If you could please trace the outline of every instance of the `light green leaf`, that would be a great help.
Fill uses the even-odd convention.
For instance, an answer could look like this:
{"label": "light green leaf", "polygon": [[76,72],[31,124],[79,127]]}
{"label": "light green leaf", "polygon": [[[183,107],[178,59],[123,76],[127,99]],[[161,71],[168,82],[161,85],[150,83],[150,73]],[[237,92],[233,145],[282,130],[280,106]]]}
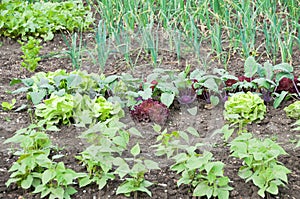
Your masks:
{"label": "light green leaf", "polygon": [[275,184],[272,180],[269,184],[268,189],[267,187],[266,191],[274,195],[277,195],[278,193],[278,186],[276,184],[276,182]]}
{"label": "light green leaf", "polygon": [[42,184],[45,185],[52,179],[55,177],[55,172],[50,170],[47,170],[43,173],[42,178]]}
{"label": "light green leaf", "polygon": [[78,180],[79,182],[80,189],[82,187],[84,187],[90,184],[91,182],[92,184],[92,180],[88,177],[90,176],[85,176],[87,177],[81,178]]}
{"label": "light green leaf", "polygon": [[202,183],[199,183],[196,187],[193,192],[193,196],[205,196],[206,194],[207,198],[211,198],[211,197],[213,193],[213,188],[208,186],[209,185],[205,182],[200,182]]}
{"label": "light green leaf", "polygon": [[282,91],[275,99],[273,103],[273,106],[275,109],[278,108],[281,103],[284,99],[288,93],[287,91]]}
{"label": "light green leaf", "polygon": [[162,93],[161,98],[161,102],[167,106],[168,107],[170,107],[174,100],[175,95],[173,94],[175,93]]}
{"label": "light green leaf", "polygon": [[228,199],[229,197],[229,191],[220,189],[219,188],[217,192],[219,193],[217,195],[219,199]]}
{"label": "light green leaf", "polygon": [[146,100],[150,98],[151,98],[153,93],[152,94],[152,89],[151,88],[147,88],[143,91],[139,91],[138,94],[144,99],[142,100]]}
{"label": "light green leaf", "polygon": [[215,92],[218,93],[218,90],[219,88],[214,78],[208,78],[203,84],[203,86],[210,90]]}
{"label": "light green leaf", "polygon": [[139,131],[134,127],[130,127],[132,128],[128,129],[128,132],[133,135],[140,136],[138,137],[143,137],[143,135],[139,132],[141,131]]}
{"label": "light green leaf", "polygon": [[198,111],[198,107],[196,106],[192,108],[188,108],[187,110],[191,115],[196,116]]}
{"label": "light green leaf", "polygon": [[251,56],[247,58],[245,62],[244,68],[245,76],[249,78],[253,77],[254,75],[258,70],[258,68],[259,64],[255,61],[254,57]]}
{"label": "light green leaf", "polygon": [[126,181],[126,182],[122,184],[117,188],[116,192],[117,196],[119,194],[132,193],[130,192],[134,191],[130,181]]}
{"label": "light green leaf", "polygon": [[136,155],[140,154],[140,147],[138,143],[133,147],[132,148],[130,151],[133,156],[138,156]]}
{"label": "light green leaf", "polygon": [[33,179],[32,175],[28,175],[26,179],[25,179],[21,182],[21,186],[23,189],[27,189],[31,187],[33,180]]}
{"label": "light green leaf", "polygon": [[5,184],[7,187],[11,185],[10,184],[20,181],[22,178],[9,178]]}
{"label": "light green leaf", "polygon": [[199,133],[198,132],[195,128],[191,127],[189,127],[185,130],[192,135],[197,136],[195,137],[199,137]]}
{"label": "light green leaf", "polygon": [[44,89],[42,89],[36,92],[30,92],[29,94],[33,104],[36,105],[40,103],[44,98],[47,94],[46,90]]}
{"label": "light green leaf", "polygon": [[213,106],[214,106],[218,105],[220,100],[218,99],[220,98],[214,95],[211,95],[210,97],[210,101]]}
{"label": "light green leaf", "polygon": [[67,195],[72,195],[78,192],[77,191],[77,190],[71,186],[68,186],[65,190],[65,198],[67,193]]}
{"label": "light green leaf", "polygon": [[156,169],[160,169],[160,168],[157,162],[155,162],[151,160],[144,160],[145,165],[147,169],[152,170]]}
{"label": "light green leaf", "polygon": [[274,67],[273,65],[273,70],[277,70],[289,73],[292,73],[294,68],[290,64],[286,63],[282,63],[275,65]]}
{"label": "light green leaf", "polygon": [[161,126],[157,124],[154,124],[153,126],[153,130],[158,133],[160,133],[161,129]]}

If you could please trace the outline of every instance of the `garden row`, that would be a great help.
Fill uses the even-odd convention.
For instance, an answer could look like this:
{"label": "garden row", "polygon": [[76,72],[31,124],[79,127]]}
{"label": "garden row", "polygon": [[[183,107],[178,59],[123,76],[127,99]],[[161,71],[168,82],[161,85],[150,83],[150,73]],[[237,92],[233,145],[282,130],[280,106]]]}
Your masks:
{"label": "garden row", "polygon": [[[124,115],[124,108],[128,108],[133,119],[137,122],[152,122],[157,123],[152,127],[158,135],[156,144],[152,146],[157,156],[165,156],[174,162],[169,168],[180,175],[177,185],[185,184],[190,185],[194,196],[202,196],[224,198],[229,198],[230,185],[230,179],[223,175],[224,163],[213,160],[213,154],[207,151],[200,153],[197,149],[206,143],[189,144],[189,136],[200,136],[195,128],[189,127],[184,131],[169,131],[161,127],[167,120],[170,113],[169,109],[177,101],[183,105],[189,106],[196,100],[204,100],[213,107],[220,103],[225,103],[224,117],[228,122],[219,132],[223,133],[224,142],[229,144],[232,156],[239,158],[245,163],[239,169],[239,176],[247,181],[252,181],[259,189],[258,194],[264,198],[265,193],[278,194],[278,187],[288,183],[287,174],[292,172],[276,160],[281,155],[286,155],[285,150],[269,138],[262,140],[253,137],[251,133],[246,132],[245,127],[249,123],[263,120],[266,113],[266,103],[272,102],[277,108],[284,99],[299,98],[299,80],[293,76],[293,68],[287,64],[272,65],[266,62],[263,66],[255,62],[254,58],[250,57],[245,61],[245,75],[237,78],[223,70],[216,69],[214,74],[208,74],[199,70],[190,71],[189,66],[184,71],[177,73],[172,70],[157,69],[145,79],[139,79],[127,74],[109,76],[92,74],[82,71],[74,71],[68,74],[64,69],[46,73],[40,72],[29,78],[12,80],[11,85],[21,83],[25,85],[12,93],[26,92],[27,99],[32,102],[26,106],[33,107],[34,113],[33,124],[16,132],[14,136],[8,139],[5,143],[19,143],[20,147],[14,155],[19,157],[10,169],[11,175],[6,184],[16,183],[23,189],[34,188],[33,193],[40,193],[42,197],[48,196],[52,198],[70,198],[76,191],[72,185],[77,181],[81,188],[95,182],[101,190],[111,180],[118,179],[124,179],[124,183],[119,186],[116,193],[128,196],[132,193],[136,199],[139,192],[145,192],[151,197],[150,187],[152,183],[145,178],[145,173],[153,169],[160,169],[158,163],[140,156],[141,149],[137,142],[130,150],[127,145],[133,136],[143,136],[135,127],[128,129],[120,120]],[[87,129],[81,135],[90,145],[76,157],[86,168],[86,172],[79,173],[64,166],[63,158],[52,144],[46,131],[59,131],[59,125],[74,125]],[[300,103],[297,101],[284,109],[288,116],[297,120],[298,126],[300,119]],[[2,107],[7,110],[14,108],[13,103],[3,102]],[[197,108],[189,107],[189,114],[197,115]],[[126,150],[130,151],[131,157],[124,158],[124,154]],[[235,131],[237,134],[235,139],[230,139]]]}
{"label": "garden row", "polygon": [[[80,68],[83,54],[87,53],[94,63],[103,73],[109,56],[116,52],[124,57],[128,65],[135,67],[142,51],[148,52],[151,57],[152,65],[160,65],[159,52],[162,48],[175,53],[179,63],[187,51],[195,56],[198,62],[206,68],[211,59],[216,59],[227,68],[232,58],[238,55],[245,59],[251,55],[258,58],[272,60],[272,65],[279,61],[292,63],[295,50],[299,49],[300,42],[299,33],[299,7],[297,1],[281,0],[275,3],[269,0],[240,2],[236,0],[230,2],[226,1],[202,0],[195,1],[187,0],[170,1],[162,0],[158,1],[148,0],[143,0],[136,2],[130,0],[122,1],[86,1],[85,5],[82,1],[66,1],[54,0],[45,2],[31,1],[21,1],[3,0],[0,9],[0,35],[13,38],[20,38],[26,42],[32,35],[35,39],[39,37],[47,41],[53,39],[56,32],[70,33],[72,42],[65,40],[69,48],[69,53],[74,67]],[[82,32],[92,28],[94,27],[96,45],[94,49],[87,49],[83,41]],[[26,51],[25,56],[28,61],[26,67],[33,71],[36,66],[29,66],[37,54]],[[208,57],[201,52],[202,48],[210,43]],[[101,16],[98,23],[94,24],[97,15]],[[139,50],[137,57],[131,55]],[[138,46],[133,45],[138,42]]]}

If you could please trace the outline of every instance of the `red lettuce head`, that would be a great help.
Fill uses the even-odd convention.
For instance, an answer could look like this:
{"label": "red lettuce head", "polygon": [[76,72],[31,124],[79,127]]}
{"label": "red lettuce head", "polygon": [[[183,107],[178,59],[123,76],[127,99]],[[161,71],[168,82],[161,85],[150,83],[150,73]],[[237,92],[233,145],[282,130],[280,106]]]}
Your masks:
{"label": "red lettuce head", "polygon": [[[292,80],[286,77],[282,78],[279,82],[279,84],[276,91],[287,91],[291,93],[296,93],[296,89],[295,88]],[[297,76],[296,78],[295,76],[294,80],[297,85],[298,80]]]}
{"label": "red lettuce head", "polygon": [[164,124],[166,121],[169,115],[169,111],[166,105],[165,105],[158,101],[156,101],[152,99],[147,99],[140,104],[135,106],[133,110],[130,111],[131,117],[132,117],[134,121],[141,122],[154,122],[160,124]]}

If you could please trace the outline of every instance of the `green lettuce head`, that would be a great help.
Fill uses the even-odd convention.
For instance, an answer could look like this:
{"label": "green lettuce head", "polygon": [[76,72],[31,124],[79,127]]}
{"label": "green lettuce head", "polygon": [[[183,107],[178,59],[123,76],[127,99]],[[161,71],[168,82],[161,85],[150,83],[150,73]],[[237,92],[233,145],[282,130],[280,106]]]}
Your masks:
{"label": "green lettuce head", "polygon": [[255,121],[259,121],[264,119],[264,116],[266,112],[266,107],[263,100],[259,97],[259,95],[251,93],[252,92],[249,92],[245,93],[238,93],[228,98],[228,101],[226,101],[224,107],[225,105],[224,117],[225,119],[234,124],[238,123],[243,125],[243,126],[249,123],[251,123]]}

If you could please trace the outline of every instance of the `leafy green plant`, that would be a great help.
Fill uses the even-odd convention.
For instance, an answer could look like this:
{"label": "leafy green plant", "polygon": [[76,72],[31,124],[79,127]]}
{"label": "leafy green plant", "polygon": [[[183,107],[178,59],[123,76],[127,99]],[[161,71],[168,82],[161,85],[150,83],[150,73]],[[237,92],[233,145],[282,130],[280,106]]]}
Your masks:
{"label": "leafy green plant", "polygon": [[90,74],[85,71],[73,71],[69,73],[65,70],[59,69],[53,72],[39,72],[34,75],[30,78],[20,79],[13,79],[10,83],[10,85],[14,85],[20,83],[21,83],[25,86],[19,88],[12,93],[15,94],[23,92],[27,92],[27,98],[31,100],[35,106],[38,104],[44,99],[49,98],[52,93],[53,93],[59,96],[62,96],[66,94],[73,94],[78,93],[82,95],[86,94],[93,98],[99,95],[104,96],[110,88],[110,84],[118,78],[115,76],[105,77],[104,75],[100,75],[92,73]]}
{"label": "leafy green plant", "polygon": [[28,41],[26,44],[23,42],[19,41],[19,42],[22,46],[21,47],[23,54],[21,57],[23,59],[23,63],[22,61],[21,66],[27,69],[28,71],[33,72],[35,71],[38,65],[38,62],[42,59],[38,56],[40,51],[40,50],[42,47],[41,45],[40,47],[41,40],[36,39],[32,37],[29,37]]}
{"label": "leafy green plant", "polygon": [[47,2],[41,2],[29,3],[25,1],[21,0],[11,1],[13,0],[2,0],[0,10],[1,11],[0,20],[0,34],[4,36],[15,38],[21,36],[23,40],[28,36],[41,37],[45,40],[52,40],[54,36],[54,33],[60,30],[64,30],[73,31],[77,29],[88,29],[89,26],[94,20],[88,6],[84,6],[82,1]]}
{"label": "leafy green plant", "polygon": [[185,141],[187,144],[191,144],[189,143],[190,141],[189,134],[196,137],[199,137],[199,133],[194,128],[190,127],[189,127],[184,131],[176,131],[168,132],[167,128],[166,127],[163,131],[160,125],[154,124],[153,128],[155,132],[159,133],[156,140],[157,144],[150,146],[157,149],[156,150],[155,155],[158,156],[166,155],[168,159],[169,158],[173,156],[178,153],[178,151],[186,148],[186,145],[182,144],[182,143],[181,139]]}
{"label": "leafy green plant", "polygon": [[216,134],[220,134],[224,135],[222,137],[226,143],[227,142],[228,142],[229,139],[232,135],[234,133],[234,129],[230,129],[229,126],[230,128],[229,124],[226,124],[220,129],[215,130],[212,136],[214,136]]}
{"label": "leafy green plant", "polygon": [[13,109],[16,102],[16,100],[14,97],[11,101],[11,103],[9,102],[2,102],[1,105],[3,110],[5,111],[9,111]]}
{"label": "leafy green plant", "polygon": [[73,117],[75,121],[75,123],[79,126],[92,125],[99,121],[103,122],[114,117],[120,118],[124,116],[124,112],[121,106],[118,102],[114,103],[108,101],[102,96],[95,97],[94,99],[91,99],[91,97],[87,95],[83,95],[83,96],[77,93],[74,97],[73,114],[72,118]]}
{"label": "leafy green plant", "polygon": [[300,119],[300,101],[295,101],[295,102],[284,108],[284,110],[286,113],[288,117],[296,119]]}
{"label": "leafy green plant", "polygon": [[38,125],[33,124],[25,128],[18,130],[13,137],[7,139],[4,143],[15,143],[20,145],[21,148],[13,154],[18,156],[18,160],[14,162],[8,172],[12,172],[9,179],[6,183],[7,187],[13,183],[17,183],[17,185],[24,189],[35,188],[34,193],[41,193],[41,199],[49,194],[49,198],[69,199],[71,195],[77,192],[72,186],[74,182],[77,178],[87,175],[83,173],[76,173],[75,171],[66,168],[63,162],[56,163],[54,160],[62,157],[62,155],[51,154],[52,158],[50,160],[50,153],[54,147],[53,147],[49,136],[45,133],[45,129]]}
{"label": "leafy green plant", "polygon": [[43,171],[43,167],[47,167],[51,164],[51,160],[48,157],[50,153],[50,150],[52,146],[49,136],[42,131],[37,125],[31,125],[26,128],[21,129],[17,131],[13,137],[7,139],[4,143],[14,143],[19,144],[22,149],[14,153],[14,155],[19,156],[18,161],[14,162],[9,171],[13,173],[10,175],[10,179],[6,182],[7,187],[8,186],[13,183],[16,183],[24,189],[27,189],[33,186],[37,185],[34,174],[32,173],[36,172]]}
{"label": "leafy green plant", "polygon": [[[288,94],[296,93],[297,87],[294,82],[293,68],[290,64],[284,63],[278,64],[274,66],[268,62],[265,62],[263,66],[259,64],[252,58],[248,65],[249,69],[251,67],[253,68],[250,69],[254,71],[260,76],[252,81],[257,84],[257,87],[260,91],[265,102],[269,102],[273,100],[273,104],[274,108],[277,108]],[[256,69],[252,67],[253,65],[257,65]],[[288,79],[291,82],[287,82]],[[248,58],[249,59],[252,57]]]}
{"label": "leafy green plant", "polygon": [[224,117],[224,118],[233,124],[239,124],[239,132],[242,132],[243,127],[249,123],[256,121],[262,120],[263,119],[266,112],[266,107],[263,100],[256,94],[250,93],[252,92],[249,92],[245,93],[239,93],[235,94],[232,96],[228,97],[228,99],[225,103],[224,108],[225,106]]}
{"label": "leafy green plant", "polygon": [[47,126],[51,126],[56,125],[60,123],[65,125],[70,124],[71,124],[71,119],[73,115],[74,102],[74,98],[73,96],[69,94],[65,94],[64,96],[59,96],[52,94],[49,99],[44,100],[43,103],[36,105],[35,115],[40,119],[39,123],[42,124],[46,124]]}
{"label": "leafy green plant", "polygon": [[208,104],[216,105],[219,104],[220,100],[223,101],[227,98],[227,93],[222,90],[222,82],[230,78],[235,78],[234,76],[227,74],[229,73],[222,69],[214,69],[214,74],[207,74],[205,71],[197,69],[190,73],[190,77],[189,77],[194,83],[192,84],[192,88],[196,91],[197,95],[202,99]]}
{"label": "leafy green plant", "polygon": [[259,189],[258,193],[261,197],[265,197],[265,192],[267,192],[275,195],[278,194],[278,186],[281,186],[288,182],[287,174],[292,172],[276,159],[281,155],[285,155],[287,154],[282,147],[268,138],[261,140],[252,137],[252,133],[244,133],[239,136],[233,140],[230,144],[231,156],[239,158],[243,160],[243,166],[240,167],[238,174],[241,178],[246,179],[246,183],[251,180]]}
{"label": "leafy green plant", "polygon": [[219,161],[212,161],[213,157],[212,153],[206,151],[202,154],[195,153],[197,146],[186,146],[186,152],[180,153],[171,158],[175,160],[175,163],[171,166],[171,170],[175,171],[179,174],[181,174],[181,178],[177,182],[178,187],[182,184],[190,185],[193,189],[193,196],[206,196],[207,198],[216,197],[220,198],[225,199],[229,198],[229,191],[233,189],[227,184],[230,182],[229,178],[223,175],[223,170],[224,164]]}
{"label": "leafy green plant", "polygon": [[112,118],[99,122],[92,126],[84,132],[80,137],[86,139],[91,145],[77,156],[76,157],[86,168],[88,172],[88,175],[84,177],[79,179],[79,185],[82,187],[87,185],[91,183],[96,183],[100,190],[107,184],[108,180],[114,180],[116,174],[113,170],[113,164],[116,158],[122,155],[123,151],[127,150],[127,146],[129,142],[130,135],[142,136],[139,131],[132,127],[129,130],[125,130],[126,125],[124,123],[120,122],[118,117],[112,117]]}
{"label": "leafy green plant", "polygon": [[[76,157],[86,168],[88,173],[89,174],[79,179],[79,187],[83,187],[91,183],[96,183],[98,186],[99,191],[101,189],[107,184],[108,180],[112,180],[115,179],[115,175],[112,171],[112,163],[114,159],[112,146],[107,143],[109,142],[106,142],[102,141],[102,145],[91,145],[77,156]],[[107,141],[110,140],[106,138]]]}
{"label": "leafy green plant", "polygon": [[138,197],[138,191],[147,193],[151,198],[152,195],[148,187],[152,185],[153,183],[145,179],[145,173],[149,170],[160,169],[157,163],[151,160],[139,158],[136,157],[140,154],[140,147],[138,143],[136,145],[131,148],[130,153],[135,157],[131,158],[126,158],[127,161],[132,161],[133,163],[132,167],[130,168],[127,162],[123,159],[119,157],[114,160],[114,164],[118,167],[115,171],[116,174],[120,176],[121,180],[122,179],[126,176],[128,176],[122,184],[117,188],[116,193],[117,194],[123,194],[129,198],[131,193],[134,193],[134,198],[137,199]]}
{"label": "leafy green plant", "polygon": [[35,186],[35,191],[34,189],[33,193],[41,193],[41,198],[43,198],[49,195],[49,198],[67,199],[71,199],[71,195],[75,194],[78,191],[71,185],[73,185],[75,180],[86,175],[85,173],[78,173],[71,169],[65,167],[64,163],[62,162],[52,162],[50,166],[45,170],[41,173],[34,173],[34,176],[39,179],[40,183],[39,185]]}
{"label": "leafy green plant", "polygon": [[293,74],[293,68],[290,64],[286,63],[281,63],[273,66],[272,64],[267,61],[262,65],[256,62],[253,56],[249,56],[246,60],[244,66],[244,76],[239,76],[237,80],[232,78],[228,79],[225,83],[229,92],[245,91],[258,91],[264,101],[267,103],[273,102],[274,108],[278,108],[287,95],[294,95],[299,96],[299,92],[297,84],[298,80]]}
{"label": "leafy green plant", "polygon": [[[291,126],[295,126],[297,127],[292,130],[299,131],[300,129],[300,101],[295,101],[295,102],[284,108],[285,113],[286,111],[287,116],[291,118],[296,119],[296,122]],[[299,139],[296,145],[296,148],[300,146],[300,139]]]}

